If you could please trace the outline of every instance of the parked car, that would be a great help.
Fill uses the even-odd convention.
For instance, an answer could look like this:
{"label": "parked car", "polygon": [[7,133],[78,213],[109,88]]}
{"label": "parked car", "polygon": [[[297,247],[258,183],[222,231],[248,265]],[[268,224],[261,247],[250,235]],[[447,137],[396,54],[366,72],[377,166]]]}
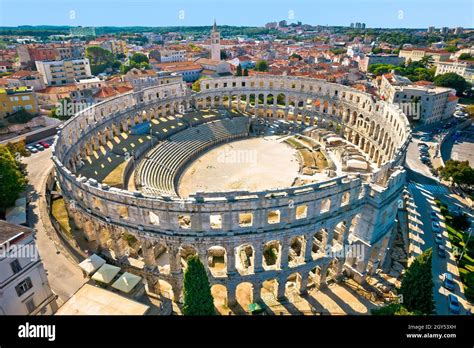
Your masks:
{"label": "parked car", "polygon": [[449,309],[452,313],[459,314],[460,312],[460,306],[459,301],[455,295],[451,294],[449,294],[448,297]]}
{"label": "parked car", "polygon": [[38,149],[39,151],[43,151],[44,149],[44,148],[41,144],[37,144],[35,145],[36,149]]}
{"label": "parked car", "polygon": [[46,149],[50,147],[50,145],[46,142],[39,142],[40,146],[41,145]]}
{"label": "parked car", "polygon": [[432,140],[431,136],[424,136],[420,138],[420,140],[425,141],[431,141]]}
{"label": "parked car", "polygon": [[426,143],[422,142],[420,142],[419,144],[418,142],[418,147],[423,147],[428,148],[429,147]]}
{"label": "parked car", "polygon": [[437,250],[438,256],[441,258],[446,258],[446,251],[443,245],[438,245]]}
{"label": "parked car", "polygon": [[437,233],[436,235],[435,233],[435,240],[436,244],[443,244],[443,238],[441,234]]}
{"label": "parked car", "polygon": [[33,146],[26,146],[26,148],[29,152],[34,153],[38,153],[38,149]]}
{"label": "parked car", "polygon": [[454,284],[453,275],[449,272],[445,272],[443,278],[443,286],[447,289],[451,291],[454,291],[455,287],[455,282]]}

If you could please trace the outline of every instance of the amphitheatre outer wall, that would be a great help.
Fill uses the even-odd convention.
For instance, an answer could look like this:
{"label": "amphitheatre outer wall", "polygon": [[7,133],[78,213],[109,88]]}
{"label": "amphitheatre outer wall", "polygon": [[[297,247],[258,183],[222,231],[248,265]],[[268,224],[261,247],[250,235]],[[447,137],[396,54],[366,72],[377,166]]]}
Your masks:
{"label": "amphitheatre outer wall", "polygon": [[[53,152],[57,181],[64,197],[69,214],[83,231],[87,239],[97,242],[98,250],[111,253],[115,262],[147,279],[150,291],[160,292],[159,280],[168,282],[173,290],[173,299],[179,301],[182,290],[183,261],[190,252],[199,255],[208,271],[210,283],[226,286],[228,305],[235,303],[237,287],[243,283],[251,284],[253,301],[259,300],[263,281],[277,279],[276,298],[283,298],[288,278],[295,279],[299,292],[304,293],[310,283],[323,288],[330,279],[337,280],[343,272],[361,282],[383,264],[392,239],[399,199],[405,182],[405,172],[401,166],[411,134],[407,118],[397,106],[381,101],[374,101],[371,95],[347,87],[312,79],[275,76],[252,77],[207,79],[202,81],[200,93],[189,92],[184,83],[172,83],[129,93],[95,105],[81,112],[64,124],[55,140]],[[91,179],[75,176],[81,160],[112,138],[136,124],[160,116],[173,115],[190,110],[213,107],[235,108],[260,117],[287,121],[330,130],[357,146],[377,168],[369,177],[356,174],[345,175],[309,185],[257,192],[200,193],[185,199],[174,196],[148,196],[140,192],[131,192],[109,187]],[[134,267],[129,263],[130,249],[123,238],[124,234],[135,236],[145,267]],[[218,247],[226,262],[223,270],[214,273],[208,259]],[[338,251],[349,245],[365,251],[358,256],[328,254],[328,250]],[[167,254],[169,268],[157,268],[157,255]],[[220,228],[211,227],[211,216],[220,216]],[[269,263],[266,255],[269,248],[275,251],[276,259]],[[184,229],[180,222],[184,216],[191,222]],[[248,264],[241,261],[242,249],[249,258]],[[279,219],[277,223],[268,221],[277,211]],[[144,148],[134,156],[139,156],[148,149]],[[242,223],[244,215],[248,218]]]}

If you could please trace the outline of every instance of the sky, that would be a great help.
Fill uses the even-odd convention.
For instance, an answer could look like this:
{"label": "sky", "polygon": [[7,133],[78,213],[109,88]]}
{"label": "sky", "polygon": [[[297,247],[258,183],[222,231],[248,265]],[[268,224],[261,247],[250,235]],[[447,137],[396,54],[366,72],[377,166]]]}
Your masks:
{"label": "sky", "polygon": [[36,25],[105,26],[175,26],[211,25],[215,18],[220,25],[262,26],[268,22],[286,19],[289,23],[298,21],[314,25],[338,25],[347,26],[352,22],[365,22],[368,28],[425,28],[429,26],[440,26],[474,28],[474,0],[239,0],[235,1],[225,0],[0,0],[0,26]]}

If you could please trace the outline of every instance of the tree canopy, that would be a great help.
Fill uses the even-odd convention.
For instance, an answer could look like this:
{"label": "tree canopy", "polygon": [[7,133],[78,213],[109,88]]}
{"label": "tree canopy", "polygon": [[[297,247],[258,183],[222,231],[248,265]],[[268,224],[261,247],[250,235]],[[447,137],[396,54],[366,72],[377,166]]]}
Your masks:
{"label": "tree canopy", "polygon": [[258,71],[265,72],[263,71],[268,71],[268,63],[264,60],[258,60],[255,66],[255,70]]}
{"label": "tree canopy", "polygon": [[12,206],[19,195],[26,187],[26,180],[25,176],[20,169],[20,164],[15,159],[16,154],[11,153],[8,147],[4,146],[0,146],[0,209],[4,210],[6,208]]}
{"label": "tree canopy", "polygon": [[455,185],[457,185],[464,189],[471,189],[474,185],[474,169],[469,165],[469,161],[459,161],[449,159],[451,160],[446,161],[445,166],[441,167],[439,170],[440,177],[445,180],[450,181]]}
{"label": "tree canopy", "polygon": [[399,292],[403,297],[403,305],[409,312],[418,312],[422,314],[431,314],[435,311],[433,292],[434,284],[432,274],[432,249],[430,248],[417,257],[408,268],[402,281]]}
{"label": "tree canopy", "polygon": [[197,256],[193,256],[187,259],[187,267],[184,274],[183,287],[184,298],[183,313],[185,315],[215,315],[215,310],[211,290],[207,275],[203,265]]}
{"label": "tree canopy", "polygon": [[128,71],[134,68],[141,69],[150,69],[149,60],[147,56],[141,53],[134,53],[129,59],[129,60],[128,64],[122,64],[120,68],[120,72],[123,74],[127,73]]}
{"label": "tree canopy", "polygon": [[89,59],[91,68],[91,73],[94,75],[101,73],[106,69],[113,66],[114,59],[114,55],[109,51],[99,46],[90,46],[86,48],[85,56]]}
{"label": "tree canopy", "polygon": [[455,89],[458,96],[462,96],[463,92],[467,90],[470,85],[463,77],[455,73],[445,73],[447,74],[442,74],[435,77],[434,82],[435,86],[447,87]]}
{"label": "tree canopy", "polygon": [[378,76],[388,73],[393,70],[398,75],[404,76],[408,78],[414,82],[422,80],[433,81],[435,73],[435,68],[431,68],[430,65],[431,62],[429,57],[423,60],[415,62],[409,62],[405,65],[399,65],[397,66],[389,64],[381,64],[381,63],[370,65],[368,68],[368,72],[372,73]]}
{"label": "tree canopy", "polygon": [[406,309],[402,304],[395,303],[391,303],[387,305],[380,308],[374,309],[371,310],[371,314],[374,315],[389,315],[402,316],[413,315],[417,315],[418,313],[411,312]]}
{"label": "tree canopy", "polygon": [[299,60],[302,60],[303,59],[302,56],[296,53],[294,53],[288,57],[290,58],[288,59],[295,58]]}
{"label": "tree canopy", "polygon": [[242,66],[239,64],[237,67],[236,72],[236,76],[242,76],[243,72],[242,74]]}

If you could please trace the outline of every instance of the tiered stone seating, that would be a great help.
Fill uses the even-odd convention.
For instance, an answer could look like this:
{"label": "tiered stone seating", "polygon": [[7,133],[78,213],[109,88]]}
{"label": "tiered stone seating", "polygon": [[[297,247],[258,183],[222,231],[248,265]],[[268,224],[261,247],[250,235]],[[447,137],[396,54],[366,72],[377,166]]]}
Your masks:
{"label": "tiered stone seating", "polygon": [[147,153],[144,160],[140,162],[136,172],[136,184],[145,193],[153,195],[176,195],[175,184],[175,180],[183,166],[191,159],[206,149],[212,146],[222,142],[247,135],[249,118],[243,117],[236,117],[231,119],[224,119],[210,122],[187,128],[186,129],[171,136]]}

